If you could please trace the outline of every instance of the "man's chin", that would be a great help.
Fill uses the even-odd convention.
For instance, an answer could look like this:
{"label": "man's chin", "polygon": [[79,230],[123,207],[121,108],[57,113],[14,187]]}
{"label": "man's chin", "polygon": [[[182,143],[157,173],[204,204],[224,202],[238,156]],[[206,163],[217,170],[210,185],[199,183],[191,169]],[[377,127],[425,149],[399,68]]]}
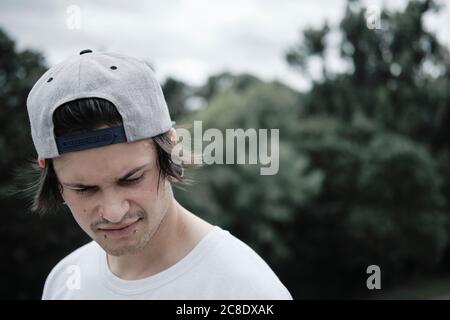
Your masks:
{"label": "man's chin", "polygon": [[135,245],[123,245],[119,246],[119,245],[115,246],[107,245],[100,243],[97,242],[108,255],[119,257],[120,256],[128,255],[132,255],[140,252],[143,248],[137,244]]}
{"label": "man's chin", "polygon": [[104,240],[106,239],[95,240],[108,255],[119,257],[120,256],[131,255],[136,254],[142,251],[145,247],[148,242],[146,239],[129,239],[129,241],[125,241],[120,243],[122,241],[117,241],[117,243],[113,243],[116,241],[111,239]]}

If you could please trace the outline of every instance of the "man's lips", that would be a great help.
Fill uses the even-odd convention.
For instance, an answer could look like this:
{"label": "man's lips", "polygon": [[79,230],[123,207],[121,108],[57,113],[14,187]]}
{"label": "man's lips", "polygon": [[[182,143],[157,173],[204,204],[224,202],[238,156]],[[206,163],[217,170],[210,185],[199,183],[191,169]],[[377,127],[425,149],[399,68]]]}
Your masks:
{"label": "man's lips", "polygon": [[140,222],[141,218],[131,223],[125,224],[123,224],[119,226],[108,226],[103,228],[99,228],[100,231],[104,233],[105,240],[107,238],[119,239],[117,238],[124,238],[128,237],[131,233],[136,232],[136,225]]}
{"label": "man's lips", "polygon": [[140,218],[136,220],[128,223],[117,226],[113,226],[101,227],[97,228],[100,230],[107,231],[112,231],[121,230],[126,228],[130,226],[140,220],[142,219]]}

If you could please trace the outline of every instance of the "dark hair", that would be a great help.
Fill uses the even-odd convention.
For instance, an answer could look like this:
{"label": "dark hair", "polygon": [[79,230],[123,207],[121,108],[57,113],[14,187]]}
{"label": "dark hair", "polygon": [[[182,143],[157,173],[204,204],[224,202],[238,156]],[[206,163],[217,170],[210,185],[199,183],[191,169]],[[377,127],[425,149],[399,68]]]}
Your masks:
{"label": "dark hair", "polygon": [[[53,114],[54,131],[55,137],[57,137],[71,133],[79,133],[94,130],[105,125],[109,127],[117,126],[122,124],[122,118],[114,105],[107,100],[99,98],[85,98],[68,102],[58,107]],[[39,167],[37,160],[35,158],[32,162],[32,170],[39,172],[39,178],[28,186],[28,193],[32,190],[33,194],[30,208],[32,212],[37,212],[41,214],[56,211],[61,208],[63,200],[61,195],[62,187],[55,173],[52,159],[46,159],[44,168]],[[179,165],[174,163],[171,156],[171,152],[174,145],[170,140],[168,132],[162,134],[149,139],[153,140],[157,154],[157,164],[159,168],[158,183],[158,190],[162,179],[169,178],[170,183],[186,183],[190,181],[184,177],[182,168],[192,166],[186,163]]]}

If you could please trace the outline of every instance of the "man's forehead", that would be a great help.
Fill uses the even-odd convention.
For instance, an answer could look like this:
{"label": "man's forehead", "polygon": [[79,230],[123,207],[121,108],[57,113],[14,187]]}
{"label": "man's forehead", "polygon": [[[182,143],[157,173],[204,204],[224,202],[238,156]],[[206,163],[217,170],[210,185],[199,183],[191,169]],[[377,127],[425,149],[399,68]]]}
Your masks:
{"label": "man's forehead", "polygon": [[148,141],[143,140],[130,143],[117,144],[103,147],[64,154],[59,157],[54,159],[54,170],[59,175],[69,176],[72,178],[77,178],[81,180],[87,178],[91,175],[108,177],[123,173],[124,171],[131,170],[137,167],[154,162],[156,152],[150,149]]}

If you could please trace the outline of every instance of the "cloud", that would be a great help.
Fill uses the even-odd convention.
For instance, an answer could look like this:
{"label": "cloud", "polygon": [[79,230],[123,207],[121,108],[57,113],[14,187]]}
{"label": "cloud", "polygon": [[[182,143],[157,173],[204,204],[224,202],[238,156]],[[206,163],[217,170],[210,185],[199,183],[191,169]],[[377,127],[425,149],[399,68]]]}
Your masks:
{"label": "cloud", "polygon": [[[45,54],[50,66],[84,49],[88,48],[98,51],[116,51],[142,58],[153,64],[160,79],[170,76],[195,84],[201,84],[211,74],[226,70],[237,72],[250,72],[267,80],[278,79],[298,88],[305,88],[304,80],[287,67],[283,59],[283,52],[291,45],[298,41],[299,31],[307,26],[319,26],[326,20],[335,24],[343,16],[346,0],[324,0],[307,1],[289,0],[220,0],[112,1],[107,0],[91,1],[46,0],[40,1],[1,1],[0,8],[0,23],[13,37],[17,41],[19,48],[30,48],[37,49]],[[75,3],[81,10],[81,30],[72,30],[67,27],[67,8]],[[406,2],[399,0],[396,5]]]}

